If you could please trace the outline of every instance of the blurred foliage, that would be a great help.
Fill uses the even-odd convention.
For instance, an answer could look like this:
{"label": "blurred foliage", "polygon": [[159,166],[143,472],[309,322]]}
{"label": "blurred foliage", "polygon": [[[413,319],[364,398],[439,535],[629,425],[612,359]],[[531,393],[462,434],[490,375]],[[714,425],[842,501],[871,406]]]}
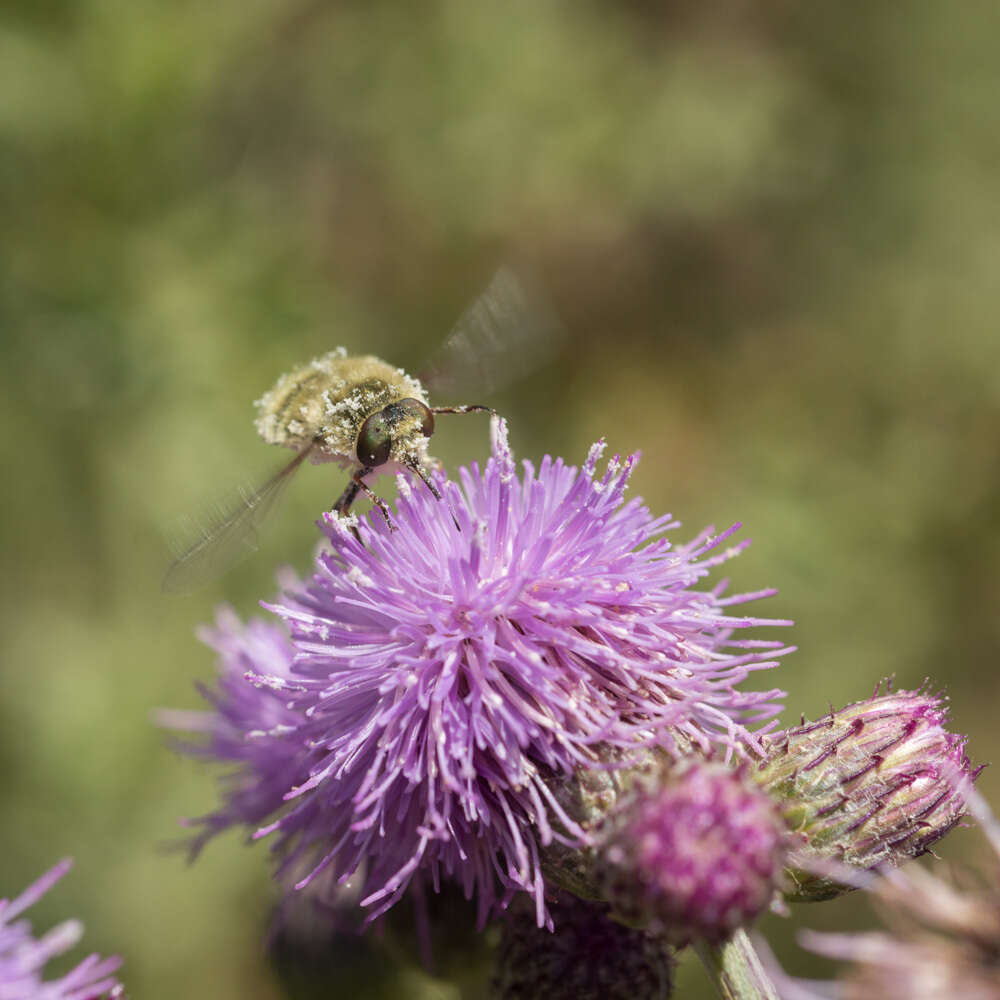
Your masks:
{"label": "blurred foliage", "polygon": [[[521,262],[544,282],[575,341],[567,356],[497,398],[521,456],[558,452],[578,460],[595,437],[645,454],[634,484],[656,510],[671,509],[690,530],[740,519],[757,541],[732,569],[736,587],[782,589],[760,612],[796,618],[799,651],[781,672],[792,720],[868,694],[880,676],[943,687],[979,761],[994,753],[1000,632],[1000,343],[996,292],[1000,255],[1000,135],[995,4],[825,5],[527,0],[506,4],[298,1],[8,0],[0,11],[0,452],[3,467],[0,606],[0,894],[15,891],[66,853],[77,857],[75,872],[35,910],[38,927],[72,913],[86,921],[88,947],[123,954],[133,996],[262,1000],[300,993],[262,944],[273,900],[266,851],[227,836],[190,868],[163,846],[180,835],[176,819],[211,807],[211,775],[169,752],[151,717],[157,705],[197,706],[193,682],[212,678],[213,664],[192,633],[222,599],[250,615],[281,561],[304,567],[315,536],[309,522],[340,493],[340,474],[304,469],[256,557],[202,592],[173,600],[159,593],[169,524],[244,479],[262,479],[280,459],[254,437],[250,404],[284,369],[340,343],[416,368],[500,262]],[[472,417],[440,422],[434,449],[450,468],[485,452],[486,428]],[[401,965],[393,995],[475,996]],[[860,919],[857,899],[795,911],[813,926],[846,926]],[[355,951],[346,970],[324,970],[325,996],[362,995]],[[767,929],[791,969],[818,970],[790,941],[791,922],[773,919]],[[704,978],[687,964],[680,996],[703,996]],[[980,786],[1000,803],[1000,781],[987,771]],[[388,974],[376,948],[370,990]]]}

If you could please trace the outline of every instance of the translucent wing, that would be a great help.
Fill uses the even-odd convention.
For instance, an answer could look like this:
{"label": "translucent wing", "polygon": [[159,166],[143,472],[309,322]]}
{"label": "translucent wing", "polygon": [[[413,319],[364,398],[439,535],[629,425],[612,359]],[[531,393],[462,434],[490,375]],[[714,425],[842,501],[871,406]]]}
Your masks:
{"label": "translucent wing", "polygon": [[430,388],[445,394],[461,393],[466,400],[479,395],[486,396],[507,384],[530,373],[565,347],[566,335],[547,298],[536,288],[504,266],[497,271],[486,290],[467,308],[443,343],[418,376]]}
{"label": "translucent wing", "polygon": [[240,491],[228,502],[220,504],[200,522],[193,522],[186,533],[188,542],[175,547],[176,558],[165,575],[162,585],[163,591],[178,593],[190,591],[220,575],[237,562],[257,549],[257,531],[270,512],[275,509],[277,501],[296,470],[311,451],[311,447],[303,450],[258,489],[250,491]]}

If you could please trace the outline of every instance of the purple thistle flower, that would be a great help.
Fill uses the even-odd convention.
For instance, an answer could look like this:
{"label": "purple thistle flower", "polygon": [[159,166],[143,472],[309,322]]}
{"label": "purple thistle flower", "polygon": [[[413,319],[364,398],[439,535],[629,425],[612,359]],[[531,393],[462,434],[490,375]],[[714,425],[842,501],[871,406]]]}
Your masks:
{"label": "purple thistle flower", "polygon": [[78,921],[68,920],[52,929],[40,938],[33,938],[29,921],[15,919],[36,902],[72,867],[72,860],[67,858],[58,863],[13,900],[0,899],[0,1000],[95,1000],[100,996],[125,997],[122,988],[113,974],[121,966],[121,958],[115,957],[102,959],[96,954],[91,954],[63,976],[45,981],[41,977],[44,967],[50,959],[72,948],[82,937],[82,926]]}
{"label": "purple thistle flower", "polygon": [[679,948],[700,938],[716,945],[758,916],[775,897],[789,836],[777,804],[748,778],[745,765],[735,769],[719,763],[691,760],[640,779],[609,817],[598,848],[597,877],[616,917],[654,932]]}
{"label": "purple thistle flower", "polygon": [[[748,543],[722,548],[737,526],[716,536],[709,529],[677,548],[661,536],[678,524],[623,496],[636,458],[612,461],[600,477],[595,470],[603,445],[595,445],[581,470],[546,457],[537,471],[527,462],[519,479],[501,422],[497,424],[491,461],[461,471],[461,485],[439,479],[444,503],[401,478],[394,532],[381,519],[325,516],[322,525],[328,544],[318,555],[314,575],[270,607],[286,624],[291,642],[266,626],[252,649],[243,630],[224,620],[212,641],[223,652],[223,676],[204,754],[241,764],[224,807],[203,821],[209,833],[235,823],[258,824],[270,803],[277,815],[254,836],[276,835],[284,871],[312,867],[298,888],[328,868],[342,881],[359,872],[373,918],[399,899],[416,871],[458,879],[470,897],[477,889],[481,920],[497,901],[497,890],[532,893],[539,922],[546,918],[538,847],[554,841],[582,847],[590,836],[559,804],[546,780],[588,767],[627,767],[653,745],[679,756],[692,746],[742,755],[762,751],[753,728],[777,714],[781,691],[743,692],[736,687],[787,650],[776,642],[733,637],[734,630],[780,622],[728,614],[731,607],[773,591],[722,597],[724,585],[700,591],[693,586]],[[238,691],[237,668],[258,688]],[[602,764],[601,750],[611,747],[616,764]],[[277,811],[277,789],[283,787],[284,811]],[[279,708],[268,729],[260,718]]]}
{"label": "purple thistle flower", "polygon": [[[277,624],[259,621],[243,624],[231,608],[224,606],[217,610],[215,627],[199,629],[199,637],[219,654],[220,674],[217,692],[199,685],[199,692],[214,706],[211,712],[161,710],[157,717],[161,726],[202,735],[205,741],[178,741],[176,748],[193,755],[237,765],[237,769],[222,778],[223,807],[213,813],[186,822],[203,830],[191,845],[195,855],[213,835],[235,825],[256,826],[282,807],[289,788],[308,780],[311,757],[298,732],[303,716],[290,702],[281,686],[290,680],[295,651],[285,629]],[[257,680],[264,677],[271,679],[270,684]]]}

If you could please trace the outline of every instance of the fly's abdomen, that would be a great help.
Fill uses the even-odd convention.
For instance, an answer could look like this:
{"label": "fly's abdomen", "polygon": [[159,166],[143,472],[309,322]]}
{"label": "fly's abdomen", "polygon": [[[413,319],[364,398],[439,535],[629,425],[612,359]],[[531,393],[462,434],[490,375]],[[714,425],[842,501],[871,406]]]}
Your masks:
{"label": "fly's abdomen", "polygon": [[385,406],[402,398],[411,397],[427,401],[420,382],[373,356],[348,357],[342,349],[338,349],[282,376],[271,390],[257,401],[258,413],[256,428],[266,442],[300,450],[314,445],[314,460],[338,460],[347,463],[355,461],[355,449],[358,431],[365,419]]}

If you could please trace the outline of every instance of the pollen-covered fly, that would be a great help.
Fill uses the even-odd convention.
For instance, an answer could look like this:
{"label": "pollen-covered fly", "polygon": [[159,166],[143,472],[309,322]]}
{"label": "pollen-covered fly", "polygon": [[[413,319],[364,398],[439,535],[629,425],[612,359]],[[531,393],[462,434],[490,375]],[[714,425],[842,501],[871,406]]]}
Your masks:
{"label": "pollen-covered fly", "polygon": [[482,404],[432,406],[423,384],[446,391],[462,385],[467,392],[487,393],[531,370],[556,350],[563,333],[542,296],[527,293],[524,286],[508,269],[499,270],[483,294],[464,313],[419,379],[373,356],[351,356],[341,347],[281,376],[275,385],[257,401],[256,428],[265,441],[296,450],[295,456],[259,488],[241,493],[236,501],[218,510],[209,524],[198,528],[193,542],[181,547],[163,582],[164,590],[184,591],[221,572],[256,547],[256,531],[289,480],[307,458],[313,463],[333,462],[352,470],[349,482],[331,509],[345,516],[360,492],[370,499],[392,529],[389,507],[365,480],[374,473],[404,469],[419,478],[437,499],[442,497],[430,474],[435,464],[428,454],[428,441],[434,431],[436,414],[496,412]]}

